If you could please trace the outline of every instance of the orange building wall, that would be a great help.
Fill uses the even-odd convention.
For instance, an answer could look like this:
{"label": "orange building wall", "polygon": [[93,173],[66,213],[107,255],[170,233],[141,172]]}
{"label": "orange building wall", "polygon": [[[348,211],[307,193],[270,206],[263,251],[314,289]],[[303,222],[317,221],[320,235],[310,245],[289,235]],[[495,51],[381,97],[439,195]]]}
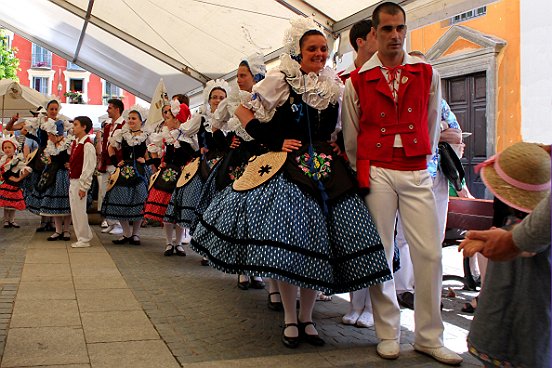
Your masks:
{"label": "orange building wall", "polygon": [[[496,150],[500,151],[512,144],[521,140],[521,110],[520,87],[520,9],[519,0],[502,0],[487,6],[487,15],[467,21],[458,24],[475,29],[483,33],[495,36],[505,40],[507,44],[498,56],[497,81]],[[411,49],[427,52],[450,27],[441,27],[441,23],[437,23],[415,30],[410,35]]]}

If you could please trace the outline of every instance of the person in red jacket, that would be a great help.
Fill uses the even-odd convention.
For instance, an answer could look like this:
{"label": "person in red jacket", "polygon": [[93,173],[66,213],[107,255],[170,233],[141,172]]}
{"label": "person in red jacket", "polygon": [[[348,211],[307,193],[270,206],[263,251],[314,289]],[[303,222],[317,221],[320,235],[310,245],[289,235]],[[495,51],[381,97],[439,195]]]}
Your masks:
{"label": "person in red jacket", "polygon": [[74,119],[73,128],[73,132],[75,136],[75,140],[72,145],[70,154],[69,169],[70,184],[69,189],[69,197],[73,227],[77,242],[71,244],[73,248],[89,247],[92,239],[92,232],[89,225],[86,211],[87,203],[87,193],[91,186],[92,178],[96,164],[96,160],[95,149],[88,134],[92,128],[92,122],[89,117],[83,116],[79,116]]}
{"label": "person in red jacket", "polygon": [[[427,158],[435,150],[439,136],[440,102],[440,82],[438,73],[428,64],[419,59],[409,56],[403,49],[407,29],[405,12],[398,4],[388,2],[379,5],[374,11],[372,19],[378,46],[378,52],[360,68],[352,72],[346,83],[342,114],[343,129],[346,151],[352,167],[357,173],[357,178],[360,189],[365,195],[365,201],[374,219],[385,249],[390,269],[392,264],[396,212],[402,220],[406,238],[410,244],[416,285],[415,314],[415,350],[424,353],[445,364],[460,364],[463,358],[443,346],[443,324],[440,312],[440,299],[442,283],[441,249],[435,201],[432,191],[432,181],[427,170]],[[377,347],[378,354],[385,359],[397,359],[400,353],[400,313],[393,280],[369,288],[374,310],[376,333],[381,340]]]}

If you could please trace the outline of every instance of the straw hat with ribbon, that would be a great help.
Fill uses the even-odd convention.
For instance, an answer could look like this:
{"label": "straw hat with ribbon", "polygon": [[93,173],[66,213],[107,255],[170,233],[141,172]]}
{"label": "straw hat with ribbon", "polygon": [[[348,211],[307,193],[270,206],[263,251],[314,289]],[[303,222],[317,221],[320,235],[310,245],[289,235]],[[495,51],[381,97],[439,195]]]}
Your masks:
{"label": "straw hat with ribbon", "polygon": [[509,147],[502,152],[490,158],[476,167],[476,172],[481,171],[481,178],[489,190],[500,200],[511,207],[524,212],[530,213],[541,200],[545,198],[550,191],[550,184],[551,163],[550,156],[540,145],[533,143],[519,142]]}

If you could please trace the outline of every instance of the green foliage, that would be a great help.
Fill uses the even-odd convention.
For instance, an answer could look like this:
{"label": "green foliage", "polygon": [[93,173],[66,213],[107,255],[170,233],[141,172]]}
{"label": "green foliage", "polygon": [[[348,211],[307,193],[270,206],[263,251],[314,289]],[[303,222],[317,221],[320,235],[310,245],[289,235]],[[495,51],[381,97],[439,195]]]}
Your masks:
{"label": "green foliage", "polygon": [[17,71],[19,71],[19,60],[16,56],[17,50],[16,48],[8,48],[8,37],[5,35],[4,30],[0,30],[0,79],[11,79],[15,81],[19,81],[17,75]]}

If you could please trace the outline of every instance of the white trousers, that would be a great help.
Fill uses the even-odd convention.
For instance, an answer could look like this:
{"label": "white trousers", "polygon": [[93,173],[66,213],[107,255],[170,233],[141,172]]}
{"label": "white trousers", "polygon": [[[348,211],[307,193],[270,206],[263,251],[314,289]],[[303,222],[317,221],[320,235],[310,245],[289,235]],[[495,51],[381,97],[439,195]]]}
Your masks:
{"label": "white trousers", "polygon": [[[397,222],[396,243],[399,250],[401,267],[394,275],[396,292],[399,294],[406,292],[414,292],[414,272],[410,254],[410,250],[404,232],[400,216]],[[439,234],[441,235],[440,239],[441,245],[444,239],[448,209],[449,193],[449,186],[448,181],[441,171],[437,171],[437,175],[433,180],[432,190],[435,198],[437,213]]]}
{"label": "white trousers", "polygon": [[81,199],[79,196],[79,179],[70,179],[69,196],[72,222],[74,231],[78,242],[83,243],[89,243],[92,239],[93,235],[89,225],[87,211],[87,197],[85,196]]}
{"label": "white trousers", "polygon": [[[432,190],[432,181],[427,170],[411,171],[400,171],[371,166],[370,175],[371,185],[370,194],[364,198],[372,215],[384,246],[389,266],[392,270],[395,222],[397,213],[402,222],[406,239],[410,247],[416,287],[415,310],[415,342],[422,347],[443,347],[443,325],[440,310],[440,303],[442,283],[442,256],[435,200]],[[390,281],[370,287],[370,292],[377,336],[381,339],[400,339],[400,310],[396,296],[394,281]]]}

